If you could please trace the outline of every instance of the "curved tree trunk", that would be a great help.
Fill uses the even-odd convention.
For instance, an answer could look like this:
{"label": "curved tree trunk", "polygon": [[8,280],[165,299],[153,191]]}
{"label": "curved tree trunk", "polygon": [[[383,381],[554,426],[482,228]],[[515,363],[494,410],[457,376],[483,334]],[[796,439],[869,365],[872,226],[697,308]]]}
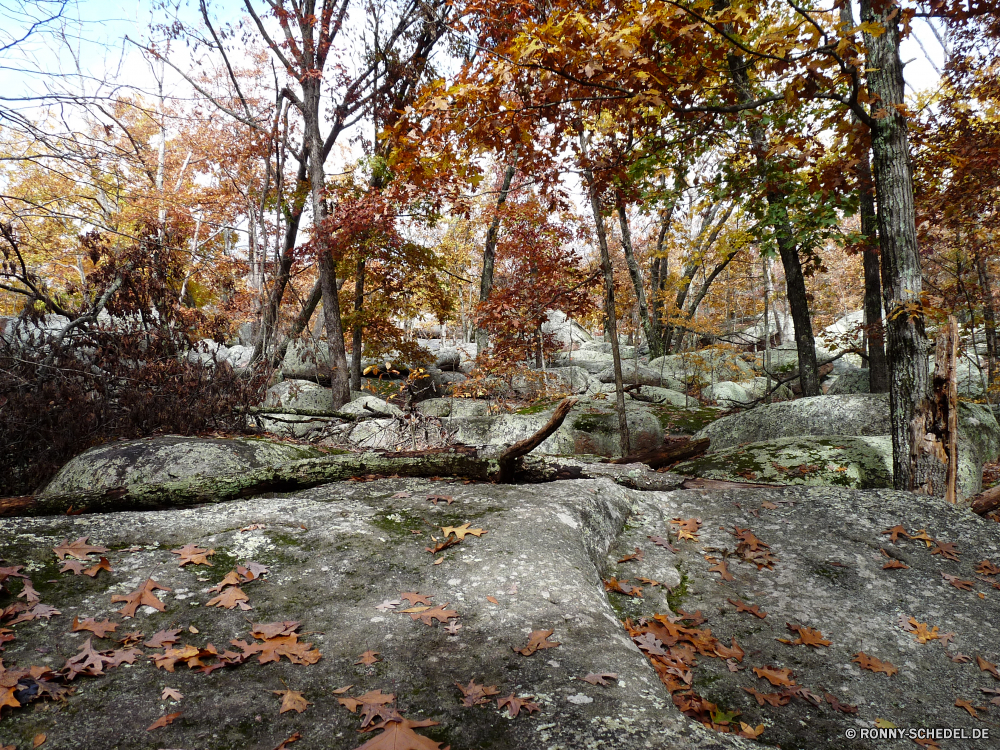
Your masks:
{"label": "curved tree trunk", "polygon": [[[516,167],[515,163],[511,163],[506,168],[497,201],[494,216],[488,229],[484,247],[482,272],[481,274],[479,304],[484,304],[492,292],[495,261],[495,253],[501,217],[501,208],[505,203],[509,194]],[[477,354],[484,353],[488,345],[488,333],[483,329],[477,326],[476,331]]]}
{"label": "curved tree trunk", "polygon": [[622,238],[622,245],[631,280],[635,291],[640,321],[649,350],[650,359],[662,355],[662,348],[657,329],[653,326],[646,298],[642,273],[634,253],[628,219],[625,206],[619,202],[617,209]]}

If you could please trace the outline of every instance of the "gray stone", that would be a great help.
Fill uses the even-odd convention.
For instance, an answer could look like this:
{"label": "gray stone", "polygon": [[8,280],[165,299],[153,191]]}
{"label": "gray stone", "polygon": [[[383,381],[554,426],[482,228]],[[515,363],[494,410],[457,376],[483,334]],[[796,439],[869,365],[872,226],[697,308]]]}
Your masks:
{"label": "gray stone", "polygon": [[403,412],[400,408],[384,400],[371,395],[366,394],[354,399],[342,407],[341,411],[350,414],[355,414],[361,416],[371,416],[381,414],[386,414],[394,416],[402,416]]}
{"label": "gray stone", "polygon": [[[594,341],[585,343],[580,346],[580,352],[593,352],[613,355],[611,342],[598,341]],[[635,358],[636,351],[634,346],[628,345],[620,344],[619,349],[619,355],[623,360]]]}
{"label": "gray stone", "polygon": [[[630,393],[637,393],[644,397],[652,399],[651,403],[658,404],[669,404],[681,407],[695,407],[700,406],[700,402],[696,398],[688,396],[681,392],[674,390],[652,386],[643,386],[637,391],[630,391]],[[635,399],[641,401],[644,399]]]}
{"label": "gray stone", "polygon": [[329,381],[330,373],[329,351],[325,342],[309,338],[293,340],[288,348],[280,366],[280,370],[284,377],[289,379],[316,380],[324,380]]}
{"label": "gray stone", "polygon": [[439,349],[434,364],[434,366],[443,371],[458,371],[462,360],[462,354],[457,348],[451,347]]}
{"label": "gray stone", "polygon": [[870,374],[868,369],[856,368],[852,368],[841,373],[829,388],[828,395],[863,394],[869,393],[870,389]]}
{"label": "gray stone", "polygon": [[729,381],[723,381],[702,388],[702,398],[708,402],[714,402],[723,407],[746,407],[754,404],[755,398],[742,384]]}
{"label": "gray stone", "polygon": [[442,418],[451,417],[485,416],[490,408],[487,401],[463,398],[448,398],[436,398],[423,401],[416,405],[415,410],[425,416]]}
{"label": "gray stone", "polygon": [[116,442],[89,449],[73,459],[63,467],[43,491],[43,497],[97,490],[109,490],[136,484],[169,482],[196,476],[222,476],[300,459],[320,456],[318,452],[311,448],[259,439],[217,439],[177,436],[161,436],[130,441]]}
{"label": "gray stone", "polygon": [[333,402],[331,388],[318,385],[313,381],[288,379],[269,387],[265,397],[264,406],[268,408],[309,410],[328,412],[333,410]]}
{"label": "gray stone", "polygon": [[596,374],[612,365],[613,355],[597,352],[583,351],[565,352],[567,353],[553,359],[553,368],[576,367],[584,369],[591,374]]}
{"label": "gray stone", "polygon": [[568,366],[564,367],[556,367],[548,369],[548,375],[557,382],[555,386],[568,393],[582,393],[587,391],[591,385],[591,378],[589,372],[584,368],[577,366]]}
{"label": "gray stone", "polygon": [[[638,365],[633,361],[622,361],[621,365],[623,381],[626,384],[638,384],[646,386],[655,386],[683,392],[685,387],[683,382],[667,374],[662,374],[656,369],[639,364]],[[595,376],[601,383],[613,383],[615,379],[613,366],[604,369]]]}
{"label": "gray stone", "polygon": [[580,325],[566,316],[561,310],[549,310],[546,314],[546,320],[541,327],[542,333],[553,337],[558,346],[569,350],[573,345],[592,341],[594,337]]}
{"label": "gray stone", "polygon": [[[769,389],[767,376],[755,377],[752,381],[741,382],[738,384],[745,388],[750,395],[756,399],[763,399]],[[770,387],[773,391],[771,395],[772,401],[779,401],[790,400],[794,398],[794,394],[788,386],[783,384],[775,388],[775,379],[770,379]]]}
{"label": "gray stone", "polygon": [[384,419],[370,419],[357,422],[349,434],[349,441],[360,448],[373,449],[382,449],[391,450],[397,448],[404,438],[404,433],[398,421],[390,418]]}
{"label": "gray stone", "polygon": [[648,367],[660,373],[671,376],[685,384],[689,383],[705,385],[728,381],[743,380],[754,375],[753,367],[743,354],[727,349],[710,347],[705,349],[655,358],[649,361]]}
{"label": "gray stone", "polygon": [[278,414],[259,415],[260,423],[263,430],[271,435],[281,438],[290,438],[300,440],[313,441],[325,436],[331,426],[339,424],[341,420],[331,417],[311,416],[282,413]]}

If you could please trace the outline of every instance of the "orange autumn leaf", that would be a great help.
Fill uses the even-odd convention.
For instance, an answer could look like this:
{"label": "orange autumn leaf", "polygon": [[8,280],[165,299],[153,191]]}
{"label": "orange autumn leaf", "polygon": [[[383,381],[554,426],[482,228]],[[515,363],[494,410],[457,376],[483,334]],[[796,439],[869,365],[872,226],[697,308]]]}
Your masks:
{"label": "orange autumn leaf", "polygon": [[174,713],[168,714],[161,717],[155,721],[148,727],[146,731],[151,731],[155,729],[164,727],[170,724],[182,715],[180,711]]}
{"label": "orange autumn leaf", "polygon": [[280,706],[279,715],[286,712],[294,711],[301,714],[311,704],[304,697],[302,692],[290,690],[284,690],[280,691],[276,690],[273,693],[282,697],[281,708]]}
{"label": "orange autumn leaf", "polygon": [[896,667],[887,661],[884,662],[863,652],[858,652],[851,661],[859,664],[861,668],[877,673],[882,672],[889,676],[895,675],[898,671]]}

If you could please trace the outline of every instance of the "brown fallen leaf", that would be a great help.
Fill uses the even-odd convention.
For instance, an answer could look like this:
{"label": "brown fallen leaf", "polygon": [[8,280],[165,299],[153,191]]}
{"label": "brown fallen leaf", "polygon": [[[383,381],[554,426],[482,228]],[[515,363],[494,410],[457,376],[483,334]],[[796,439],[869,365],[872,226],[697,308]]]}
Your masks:
{"label": "brown fallen leaf", "polygon": [[208,589],[209,594],[222,591],[229,586],[238,586],[244,581],[236,570],[231,570],[226,575],[217,585]]}
{"label": "brown fallen leaf", "polygon": [[960,590],[973,591],[973,585],[972,581],[964,580],[960,579],[956,576],[942,572],[941,574],[945,581],[946,581],[952,586]]}
{"label": "brown fallen leaf", "polygon": [[8,687],[0,687],[0,710],[5,706],[8,706],[16,708],[21,706],[20,702],[14,697],[16,686],[12,686]]}
{"label": "brown fallen leaf", "polygon": [[540,710],[540,708],[536,703],[530,702],[535,696],[526,696],[516,697],[513,693],[507,697],[498,699],[497,704],[498,710],[502,710],[506,707],[511,718],[517,717],[520,711],[523,710],[529,714]]}
{"label": "brown fallen leaf", "polygon": [[431,720],[413,721],[401,718],[389,720],[372,728],[383,729],[382,733],[361,746],[356,750],[440,750],[442,744],[413,731],[416,728],[436,725],[439,723]]}
{"label": "brown fallen leaf", "polygon": [[301,733],[297,732],[292,735],[283,741],[277,746],[273,750],[288,750],[288,746],[295,742],[299,741],[302,737]]}
{"label": "brown fallen leaf", "polygon": [[179,549],[169,551],[172,553],[179,555],[179,566],[183,566],[189,564],[194,564],[212,566],[212,563],[208,561],[208,557],[214,554],[214,550],[208,549],[203,549],[194,544],[188,544]]}
{"label": "brown fallen leaf", "polygon": [[627,554],[617,561],[619,564],[632,561],[639,562],[643,561],[644,557],[644,553],[639,547],[635,547],[633,554]]}
{"label": "brown fallen leaf", "polygon": [[836,697],[826,692],[824,695],[825,700],[829,703],[835,712],[846,713],[857,713],[857,706],[841,703]]}
{"label": "brown fallen leaf", "polygon": [[35,748],[39,747],[46,742],[47,736],[45,733],[37,733],[33,738],[32,743],[32,747]]}
{"label": "brown fallen leaf", "polygon": [[234,586],[226,589],[219,595],[209,600],[205,606],[210,607],[214,606],[228,609],[232,609],[238,606],[245,611],[252,608],[244,603],[248,601],[248,596],[238,587]]}
{"label": "brown fallen leaf", "polygon": [[271,623],[255,624],[250,633],[256,638],[263,640],[272,639],[293,634],[301,624],[299,621],[280,621]]}
{"label": "brown fallen leaf", "polygon": [[895,559],[891,559],[890,561],[883,565],[882,569],[886,570],[897,569],[907,569],[911,567],[900,561]]}
{"label": "brown fallen leaf", "polygon": [[648,536],[647,538],[651,541],[656,545],[666,549],[676,554],[678,552],[677,549],[672,546],[668,539],[658,536]]}
{"label": "brown fallen leaf", "polygon": [[976,710],[971,703],[965,700],[961,699],[956,699],[955,706],[961,708],[965,710],[974,718],[978,718],[978,714]]}
{"label": "brown fallen leaf", "polygon": [[343,687],[332,690],[332,694],[337,695],[342,695],[348,691],[354,684],[348,685]]}
{"label": "brown fallen leaf", "polygon": [[86,575],[92,578],[96,577],[101,570],[112,572],[112,569],[108,560],[106,557],[101,557],[98,563],[82,571],[84,575]]}
{"label": "brown fallen leaf", "polygon": [[831,646],[831,641],[823,639],[821,631],[800,625],[794,625],[790,623],[786,623],[786,627],[790,630],[798,634],[798,638],[794,640],[783,639],[779,638],[777,641],[791,645],[802,645],[811,646],[817,648]]}
{"label": "brown fallen leaf", "polygon": [[489,602],[495,605],[499,603],[497,599],[495,597],[491,596],[487,596],[486,599]]}
{"label": "brown fallen leaf", "polygon": [[788,704],[791,699],[788,695],[781,693],[771,693],[773,694],[762,693],[753,688],[748,688],[744,687],[743,689],[754,697],[760,706],[768,705],[775,706],[783,706]]}
{"label": "brown fallen leaf", "polygon": [[884,535],[889,534],[891,543],[896,543],[899,537],[903,536],[907,538],[912,538],[903,526],[897,525],[880,533]]}
{"label": "brown fallen leaf", "polygon": [[81,560],[71,559],[69,560],[65,560],[60,563],[59,573],[71,572],[77,575],[82,575],[88,563]]}
{"label": "brown fallen leaf", "polygon": [[674,518],[669,523],[678,527],[677,532],[678,541],[684,539],[693,540],[698,540],[697,536],[701,523],[701,519],[696,518],[688,519]]}
{"label": "brown fallen leaf", "polygon": [[431,502],[435,505],[437,505],[439,501],[445,502],[447,505],[451,505],[454,501],[454,498],[452,496],[440,495],[429,495],[426,499]]}
{"label": "brown fallen leaf", "polygon": [[172,591],[167,587],[163,586],[150,578],[138,589],[127,595],[112,595],[111,602],[126,602],[125,606],[119,611],[123,616],[134,617],[136,611],[139,606],[149,606],[159,611],[165,611],[165,606],[155,595],[155,590]]}
{"label": "brown fallen leaf", "polygon": [[727,599],[728,602],[736,607],[738,612],[744,612],[749,613],[761,619],[766,618],[767,613],[759,609],[758,605],[749,605],[740,600]]}
{"label": "brown fallen leaf", "polygon": [[435,595],[431,594],[419,594],[415,591],[405,591],[399,595],[399,599],[405,599],[409,602],[411,607],[415,604],[430,604]]}
{"label": "brown fallen leaf", "polygon": [[161,700],[167,700],[169,699],[178,702],[182,700],[183,696],[179,691],[173,688],[164,688],[161,694]]}
{"label": "brown fallen leaf", "polygon": [[378,657],[380,653],[369,650],[364,652],[355,663],[369,666],[380,661]]}
{"label": "brown fallen leaf", "polygon": [[609,679],[618,681],[618,673],[601,673],[597,674],[593,673],[589,673],[580,679],[593,685],[607,686]]}
{"label": "brown fallen leaf", "polygon": [[929,548],[938,541],[929,535],[925,529],[921,529],[910,535],[909,539],[924,541],[927,548]]}
{"label": "brown fallen leaf", "polygon": [[111,623],[109,619],[99,622],[92,618],[86,618],[81,622],[75,616],[72,625],[72,632],[83,631],[90,631],[99,638],[106,638],[108,633],[113,632],[117,627],[117,623]]}
{"label": "brown fallen leaf", "polygon": [[721,658],[728,660],[734,659],[738,662],[742,662],[745,655],[744,650],[739,645],[734,636],[731,639],[731,646],[727,646],[721,642],[716,643],[714,649],[716,654]]}
{"label": "brown fallen leaf", "polygon": [[956,663],[967,663],[971,661],[971,657],[958,652],[953,653],[946,650],[945,653],[948,658],[952,661]]}
{"label": "brown fallen leaf", "polygon": [[311,704],[304,697],[302,692],[290,690],[284,690],[280,691],[276,690],[271,692],[282,697],[282,700],[279,715],[289,711],[294,711],[301,714]]}
{"label": "brown fallen leaf", "polygon": [[[721,580],[726,581],[731,581],[735,580],[734,576],[730,573],[726,561],[722,560],[709,567],[709,572],[716,572],[720,574]],[[714,559],[709,561],[715,562]]]}
{"label": "brown fallen leaf", "polygon": [[442,623],[447,623],[448,620],[459,616],[457,611],[446,609],[448,602],[445,604],[426,609],[420,612],[409,613],[412,620],[419,620],[428,626],[434,626],[434,619]]}
{"label": "brown fallen leaf", "polygon": [[146,731],[151,731],[155,729],[164,727],[170,724],[181,716],[181,712],[177,712],[168,714],[161,717],[155,721],[148,727]]}
{"label": "brown fallen leaf", "polygon": [[778,508],[779,506],[773,502],[767,501],[762,501],[761,507],[769,510],[773,510]]}
{"label": "brown fallen leaf", "polygon": [[985,559],[978,563],[975,569],[975,572],[981,575],[990,576],[1000,575],[1000,567],[995,566],[991,561]]}
{"label": "brown fallen leaf", "polygon": [[912,626],[912,632],[918,643],[925,644],[932,640],[937,640],[940,638],[938,626],[929,627],[927,623],[919,623],[912,616],[908,620],[908,624]]}
{"label": "brown fallen leaf", "polygon": [[886,661],[884,662],[863,652],[858,652],[851,661],[859,664],[861,668],[877,673],[882,672],[891,677],[893,675],[898,673],[898,669],[893,665]]}
{"label": "brown fallen leaf", "polygon": [[760,678],[768,680],[773,686],[790,686],[795,684],[792,670],[787,668],[781,669],[768,666],[763,668],[757,667],[753,668],[753,672]]}
{"label": "brown fallen leaf", "polygon": [[938,540],[934,540],[935,546],[930,553],[932,555],[940,555],[949,560],[958,561],[960,553],[955,543],[946,542],[942,542]]}
{"label": "brown fallen leaf", "polygon": [[1000,673],[998,673],[996,664],[992,663],[977,655],[976,658],[976,662],[981,671],[989,672],[995,680],[1000,680]]}
{"label": "brown fallen leaf", "polygon": [[530,656],[539,650],[557,647],[561,644],[558,642],[549,641],[548,637],[552,635],[555,631],[554,630],[536,630],[531,632],[528,645],[524,648],[520,649],[512,649],[517,653],[521,654],[524,656]]}
{"label": "brown fallen leaf", "polygon": [[338,699],[338,703],[347,708],[350,712],[355,713],[360,706],[369,705],[387,705],[392,703],[395,699],[395,694],[384,694],[379,690],[373,690],[357,698],[349,697]]}
{"label": "brown fallen leaf", "polygon": [[[161,630],[154,634],[144,645],[151,648],[160,648],[178,643],[181,628],[169,629]],[[137,635],[141,638],[141,634]]]}
{"label": "brown fallen leaf", "polygon": [[453,533],[459,541],[463,541],[466,535],[472,535],[478,538],[489,532],[479,528],[469,528],[472,524],[466,523],[458,527],[442,527],[442,533],[446,539]]}
{"label": "brown fallen leaf", "polygon": [[741,721],[740,726],[741,728],[737,735],[748,739],[756,739],[765,731],[765,724],[760,724],[755,727],[753,727]]}
{"label": "brown fallen leaf", "polygon": [[496,686],[475,683],[471,678],[469,684],[465,685],[456,682],[455,684],[459,689],[463,696],[461,700],[462,705],[469,707],[485,704],[490,702],[490,696],[498,695],[499,691]]}
{"label": "brown fallen leaf", "polygon": [[76,558],[79,560],[86,560],[88,555],[109,552],[108,548],[86,544],[89,537],[82,537],[71,543],[65,540],[52,549],[60,561],[69,556]]}
{"label": "brown fallen leaf", "polygon": [[619,580],[613,577],[610,580],[602,580],[606,591],[618,593],[637,598],[643,598],[643,591],[641,587],[627,585],[627,579]]}
{"label": "brown fallen leaf", "polygon": [[434,546],[425,548],[426,551],[432,554],[436,554],[446,549],[461,544],[462,540],[456,537],[451,537],[439,542],[435,542]]}

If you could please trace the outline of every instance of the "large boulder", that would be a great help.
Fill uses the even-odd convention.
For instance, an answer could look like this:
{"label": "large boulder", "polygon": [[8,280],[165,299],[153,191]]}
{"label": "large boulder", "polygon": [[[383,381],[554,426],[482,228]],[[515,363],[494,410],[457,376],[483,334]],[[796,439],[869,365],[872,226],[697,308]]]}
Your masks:
{"label": "large boulder", "polygon": [[722,347],[710,347],[701,350],[659,357],[650,360],[647,367],[663,375],[667,375],[685,384],[712,384],[726,381],[743,380],[754,376],[752,357]]}
{"label": "large boulder", "polygon": [[42,497],[47,497],[99,490],[111,490],[134,485],[170,482],[197,476],[219,477],[305,458],[322,455],[312,448],[260,439],[218,439],[178,436],[160,436],[136,440],[110,443],[87,450],[65,465],[43,491]]}
{"label": "large boulder", "polygon": [[[849,486],[892,486],[891,429],[887,394],[856,394],[839,396],[820,396],[762,406],[716,420],[697,433],[694,438],[710,438],[710,454],[720,454],[720,458],[705,459],[718,463],[739,455],[743,448],[756,454],[755,465],[770,460],[782,466],[787,465],[788,452],[809,453],[800,446],[811,445],[813,451],[828,456],[833,473],[839,473],[839,467],[850,464],[856,452],[867,450],[881,454],[890,472],[887,479],[878,479],[882,484],[866,485],[861,478]],[[959,493],[967,498],[981,490],[982,464],[995,460],[1000,452],[1000,427],[989,409],[979,405],[959,402]],[[880,441],[867,441],[860,447],[847,447],[848,455],[842,460],[831,454],[849,438],[885,438]],[[813,484],[844,484],[823,475],[815,473],[807,479]],[[737,479],[742,469],[733,462],[728,477]],[[807,465],[819,464],[807,457],[802,460]],[[761,471],[751,468],[750,472],[764,477]],[[791,438],[797,439],[788,444],[781,441]],[[774,454],[772,459],[765,458],[769,451]],[[693,467],[684,471],[697,472]]]}
{"label": "large boulder", "polygon": [[454,372],[459,370],[462,360],[462,354],[457,348],[451,347],[441,348],[438,352],[434,364],[435,367],[443,371],[450,371]]}
{"label": "large boulder", "polygon": [[402,416],[403,412],[399,407],[375,396],[366,394],[352,400],[342,407],[341,412],[362,416],[385,415],[398,416]]}
{"label": "large boulder", "polygon": [[489,410],[488,401],[462,398],[434,398],[420,402],[415,408],[417,412],[425,416],[439,418],[452,417],[485,416]]}
{"label": "large boulder", "polygon": [[[958,652],[996,664],[995,626],[1000,610],[980,561],[1000,562],[1000,544],[993,524],[935,499],[888,491],[798,488],[639,493],[604,479],[513,486],[402,479],[350,482],[184,510],[0,519],[0,555],[15,572],[5,580],[4,606],[25,590],[17,573],[29,575],[42,602],[37,614],[6,621],[1,685],[11,686],[0,729],[2,744],[31,748],[40,734],[52,750],[193,748],[273,750],[295,736],[303,746],[348,750],[406,731],[392,724],[358,735],[363,721],[379,708],[359,709],[351,700],[378,690],[403,717],[416,723],[405,746],[534,750],[590,748],[716,750],[759,746],[733,736],[744,725],[771,747],[871,750],[887,746],[867,733],[888,723],[907,730],[949,726],[967,734],[991,728],[989,710],[955,705],[984,706],[996,680]],[[72,575],[51,551],[85,535],[109,563],[92,578]],[[487,532],[430,555],[440,528],[465,525]],[[136,598],[151,578],[159,585],[131,617],[111,595]],[[496,686],[480,705],[464,705],[459,686]],[[509,694],[535,704],[512,719],[496,707]],[[212,564],[180,564],[176,551],[195,544]],[[116,627],[106,638],[72,628],[90,619]],[[941,745],[952,750],[989,747],[979,739],[953,739]],[[537,631],[551,632],[543,650],[525,648]],[[922,529],[939,542],[934,549],[908,536]],[[862,667],[866,656],[888,664],[880,674]],[[279,710],[299,693],[305,712]],[[690,539],[676,539],[674,522],[685,521]],[[232,588],[237,565],[254,572]],[[57,703],[48,701],[66,687],[76,688]],[[675,552],[648,541],[669,538]],[[763,620],[737,608],[755,606]],[[643,597],[622,594],[639,584]],[[812,648],[796,641],[824,639]]]}
{"label": "large boulder", "polygon": [[709,402],[713,402],[726,408],[751,406],[756,398],[741,384],[729,381],[722,381],[702,388],[702,398]]}
{"label": "large boulder", "polygon": [[319,381],[329,381],[330,375],[330,366],[329,351],[325,342],[310,338],[303,338],[292,341],[288,348],[279,368],[284,378]]}
{"label": "large boulder", "polygon": [[584,369],[589,373],[595,375],[613,365],[613,354],[590,351],[572,351],[553,359],[553,369],[568,367],[578,367]]}
{"label": "large boulder", "polygon": [[[624,384],[635,384],[667,388],[675,391],[684,392],[685,386],[682,381],[651,367],[646,366],[627,359],[621,363],[622,376]],[[610,366],[597,373],[596,378],[603,383],[615,383],[614,367]]]}
{"label": "large boulder", "polygon": [[865,394],[870,393],[870,372],[868,369],[856,368],[851,368],[840,373],[828,390],[828,395]]}
{"label": "large boulder", "polygon": [[680,407],[696,407],[701,405],[697,399],[677,390],[652,386],[642,386],[641,388],[629,391],[629,396],[638,401],[647,401],[654,404],[668,404]]}
{"label": "large boulder", "polygon": [[593,340],[593,336],[576,322],[570,319],[560,310],[549,310],[546,314],[546,320],[541,327],[542,333],[552,336],[556,343],[562,348],[571,350],[574,346]]}
{"label": "large boulder", "polygon": [[289,409],[325,412],[333,411],[333,401],[331,389],[308,380],[287,379],[270,387],[265,396],[264,406],[273,409]]}

